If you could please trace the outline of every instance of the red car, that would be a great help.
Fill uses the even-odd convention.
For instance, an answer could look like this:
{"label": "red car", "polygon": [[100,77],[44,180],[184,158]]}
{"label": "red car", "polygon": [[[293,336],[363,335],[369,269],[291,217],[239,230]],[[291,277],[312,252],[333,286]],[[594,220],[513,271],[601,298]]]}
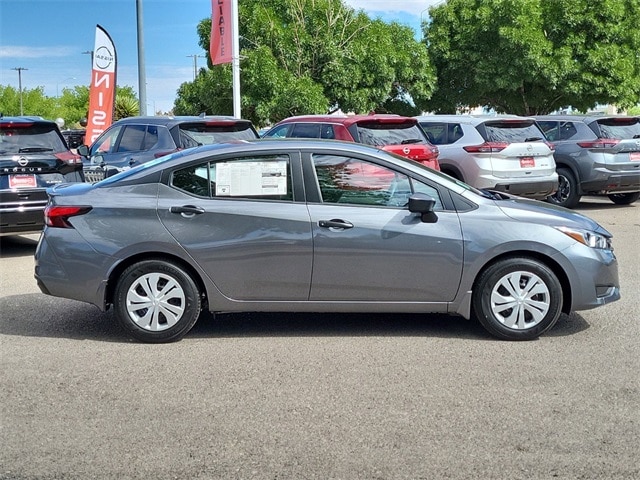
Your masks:
{"label": "red car", "polygon": [[382,114],[371,114],[367,115],[312,115],[291,117],[281,121],[264,134],[263,137],[282,138],[314,138],[338,140],[356,142],[379,147],[383,150],[395,153],[423,164],[435,170],[440,170],[438,160],[439,151],[437,147],[431,144],[415,118]]}

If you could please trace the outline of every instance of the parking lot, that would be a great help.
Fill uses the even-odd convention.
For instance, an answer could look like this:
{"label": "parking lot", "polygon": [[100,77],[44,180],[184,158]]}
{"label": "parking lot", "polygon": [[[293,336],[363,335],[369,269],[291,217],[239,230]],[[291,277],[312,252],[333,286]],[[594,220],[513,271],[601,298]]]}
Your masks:
{"label": "parking lot", "polygon": [[397,315],[241,314],[202,319],[180,343],[151,345],[135,343],[116,326],[111,312],[103,313],[93,306],[42,295],[33,280],[33,255],[38,235],[0,238],[0,406],[0,479],[175,479],[248,478],[391,479],[484,478],[507,479],[631,479],[640,477],[637,448],[640,443],[640,203],[621,208],[604,199],[586,197],[576,210],[593,218],[614,234],[614,247],[619,260],[622,299],[608,306],[563,317],[554,329],[536,341],[523,343],[495,341],[479,326],[458,317]]}

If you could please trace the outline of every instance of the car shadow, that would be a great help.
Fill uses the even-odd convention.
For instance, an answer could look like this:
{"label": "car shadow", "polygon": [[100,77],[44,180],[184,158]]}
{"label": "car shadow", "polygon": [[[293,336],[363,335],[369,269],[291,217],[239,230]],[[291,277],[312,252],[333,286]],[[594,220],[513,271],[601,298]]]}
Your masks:
{"label": "car shadow", "polygon": [[19,236],[0,236],[0,258],[12,258],[28,256],[33,256],[35,252],[39,236],[37,235]]}
{"label": "car shadow", "polygon": [[577,211],[586,210],[597,210],[606,209],[610,210],[623,209],[634,208],[636,204],[626,205],[619,205],[615,204],[606,197],[583,197],[578,205],[573,209]]}
{"label": "car shadow", "polygon": [[[458,316],[439,314],[378,314],[296,313],[230,313],[213,315],[207,312],[203,314],[185,339],[260,337],[368,337],[373,336],[442,338],[496,341],[477,323]],[[91,305],[41,294],[26,294],[0,298],[0,334],[15,336],[37,337],[124,343],[135,343],[118,325],[112,311],[103,312]],[[561,336],[572,335],[589,328],[589,324],[579,315],[574,313],[569,316],[563,315],[556,326],[544,336]]]}

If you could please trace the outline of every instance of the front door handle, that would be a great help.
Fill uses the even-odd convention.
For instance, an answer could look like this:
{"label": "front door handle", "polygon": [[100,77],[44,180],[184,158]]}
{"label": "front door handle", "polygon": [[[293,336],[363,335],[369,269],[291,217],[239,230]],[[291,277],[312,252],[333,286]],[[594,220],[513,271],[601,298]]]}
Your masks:
{"label": "front door handle", "polygon": [[170,207],[169,212],[174,213],[185,214],[185,216],[191,216],[197,214],[202,214],[206,212],[203,208],[190,205],[185,205],[183,206],[174,206]]}
{"label": "front door handle", "polygon": [[352,223],[337,219],[332,219],[330,220],[319,220],[318,225],[322,228],[327,228],[348,229],[355,227]]}

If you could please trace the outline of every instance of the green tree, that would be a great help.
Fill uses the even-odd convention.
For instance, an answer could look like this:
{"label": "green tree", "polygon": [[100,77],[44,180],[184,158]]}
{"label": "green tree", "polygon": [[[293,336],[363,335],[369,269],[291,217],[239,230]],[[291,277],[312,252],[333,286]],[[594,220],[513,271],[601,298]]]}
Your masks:
{"label": "green tree", "polygon": [[[435,78],[425,46],[416,40],[411,28],[395,23],[387,24],[379,20],[371,20],[365,13],[346,6],[342,0],[241,0],[239,8],[241,60],[242,115],[258,124],[273,122],[290,115],[308,113],[325,113],[337,110],[363,112],[374,110],[392,111],[412,107],[411,99],[423,101],[430,96],[435,84]],[[210,113],[232,113],[231,71],[228,65],[214,67],[210,63],[208,71],[201,70],[195,82],[181,85],[175,105],[175,113],[194,113],[201,110]],[[211,20],[206,18],[198,26],[201,48],[208,50]]]}
{"label": "green tree", "polygon": [[[32,89],[23,88],[22,95],[22,111],[24,115],[39,116],[50,119],[56,118],[56,102],[54,98],[45,96],[44,91],[44,87],[37,87]],[[0,111],[5,115],[15,116],[20,115],[20,91],[10,86],[4,86],[0,85]]]}
{"label": "green tree", "polygon": [[640,0],[449,0],[430,9],[431,22],[423,25],[426,45],[438,75],[437,88],[432,98],[420,104],[425,110],[450,113],[467,107],[488,106],[500,112],[529,115],[547,113],[562,107],[572,106],[580,110],[586,110],[598,104],[614,104],[625,107],[637,104],[640,98],[640,33],[636,23],[640,15]]}

